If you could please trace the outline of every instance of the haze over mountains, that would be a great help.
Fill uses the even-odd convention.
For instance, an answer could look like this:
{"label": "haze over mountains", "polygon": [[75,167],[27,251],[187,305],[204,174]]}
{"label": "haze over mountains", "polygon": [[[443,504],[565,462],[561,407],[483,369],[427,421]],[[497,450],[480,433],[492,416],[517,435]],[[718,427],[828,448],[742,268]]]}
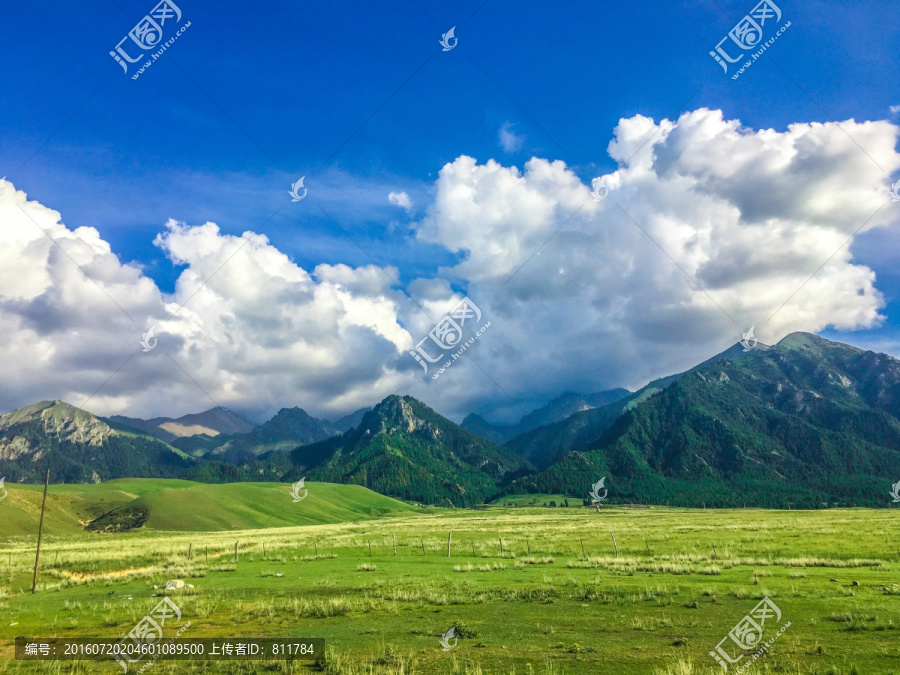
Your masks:
{"label": "haze over mountains", "polygon": [[256,426],[238,414],[223,407],[217,407],[200,413],[185,415],[179,418],[172,418],[164,417],[147,420],[116,415],[109,417],[111,421],[118,422],[135,428],[166,441],[170,441],[182,437],[201,435],[213,437],[223,434],[247,433]]}
{"label": "haze over mountains", "polygon": [[578,412],[599,408],[628,396],[631,392],[623,388],[589,394],[566,393],[554,399],[550,403],[527,414],[517,424],[507,426],[490,424],[479,415],[472,413],[463,420],[461,426],[493,442],[502,443],[533,429],[562,420]]}
{"label": "haze over mountains", "polygon": [[591,484],[606,475],[610,501],[719,506],[744,505],[818,507],[827,504],[887,505],[889,485],[900,479],[900,360],[802,333],[793,333],[772,347],[744,351],[739,344],[684,373],[661,378],[632,393],[621,389],[585,395],[564,394],[510,426],[495,426],[472,414],[459,426],[411,397],[390,396],[370,410],[361,410],[335,422],[318,419],[297,408],[283,408],[270,421],[255,427],[230,411],[219,409],[175,419],[100,418],[59,401],[44,401],[0,416],[0,472],[10,482],[37,482],[48,467],[55,482],[93,482],[119,477],[167,476],[218,482],[249,480],[312,480],[363,485],[384,494],[421,503],[466,506],[524,491],[586,497]]}

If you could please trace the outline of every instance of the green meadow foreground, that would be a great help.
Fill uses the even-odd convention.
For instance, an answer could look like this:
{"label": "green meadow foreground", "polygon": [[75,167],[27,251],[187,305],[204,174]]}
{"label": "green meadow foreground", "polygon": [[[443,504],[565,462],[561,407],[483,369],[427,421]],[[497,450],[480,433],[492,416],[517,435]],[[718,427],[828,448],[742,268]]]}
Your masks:
{"label": "green meadow foreground", "polygon": [[[181,481],[123,480],[96,485],[50,486],[37,595],[30,594],[41,487],[12,485],[0,511],[0,671],[15,673],[122,673],[114,662],[16,662],[11,641],[17,636],[122,638],[162,599],[164,582],[179,578],[195,587],[168,593],[183,612],[181,624],[192,623],[182,637],[268,637],[323,638],[329,647],[323,661],[158,661],[144,673],[500,673],[504,674],[601,673],[689,675],[724,672],[708,653],[767,595],[782,611],[782,621],[764,632],[766,640],[788,621],[791,625],[745,673],[900,673],[900,510],[797,511],[582,508],[579,500],[570,499],[571,508],[511,507],[465,510],[423,508],[392,500],[359,487],[309,483],[307,498],[293,503],[286,484],[203,485]],[[121,506],[138,506],[150,514],[143,529],[119,534],[86,533],[80,524]],[[439,638],[455,624],[458,643],[446,652]],[[728,670],[732,674],[751,661],[749,656]],[[447,557],[448,533],[452,532],[451,557]]]}

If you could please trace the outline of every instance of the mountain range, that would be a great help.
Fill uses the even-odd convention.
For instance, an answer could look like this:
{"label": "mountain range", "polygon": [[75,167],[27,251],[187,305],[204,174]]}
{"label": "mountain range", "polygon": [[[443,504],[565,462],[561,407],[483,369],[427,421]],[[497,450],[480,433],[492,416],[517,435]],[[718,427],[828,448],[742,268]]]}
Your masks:
{"label": "mountain range", "polygon": [[528,463],[513,453],[462,428],[413,398],[394,395],[385,399],[364,416],[358,428],[323,442],[298,448],[290,453],[293,475],[308,474],[313,480],[364,485],[375,491],[413,501],[454,506],[478,504],[493,494],[509,478],[530,468]]}
{"label": "mountain range", "polygon": [[719,357],[682,375],[638,404],[626,406],[587,447],[566,451],[539,473],[512,481],[504,489],[509,492],[586,491],[588,483],[607,475],[609,491],[616,501],[649,501],[694,506],[791,506],[813,508],[829,504],[884,506],[891,482],[900,479],[900,360],[803,333],[793,333],[771,348]]}
{"label": "mountain range", "polygon": [[184,415],[178,418],[163,417],[146,420],[118,415],[109,417],[110,421],[129,426],[154,436],[166,442],[173,441],[178,438],[202,435],[212,438],[221,435],[244,433],[251,431],[255,425],[238,414],[223,407],[217,407],[201,413]]}
{"label": "mountain range", "polygon": [[631,393],[627,389],[620,388],[612,390],[589,394],[566,393],[554,399],[550,403],[527,414],[516,425],[492,425],[477,414],[470,414],[462,421],[461,426],[495,443],[503,443],[528,431],[563,420],[578,412],[599,408],[622,399]]}
{"label": "mountain range", "polygon": [[61,401],[43,401],[0,416],[0,473],[13,482],[42,482],[44,472],[50,468],[54,482],[71,483],[99,482],[113,478],[131,475],[146,477],[166,477],[188,473],[194,463],[188,456],[158,439],[116,424],[104,421],[88,412]]}
{"label": "mountain range", "polygon": [[888,505],[890,484],[900,479],[900,360],[803,333],[794,333],[773,346],[746,351],[739,344],[685,372],[656,380],[634,393],[621,389],[583,395],[566,393],[509,426],[493,425],[473,414],[459,426],[413,398],[395,395],[335,422],[318,419],[297,408],[283,408],[270,421],[255,427],[238,415],[221,408],[177,419],[100,418],[60,401],[41,402],[0,416],[0,473],[11,482],[37,482],[48,467],[55,482],[94,482],[119,477],[179,477],[211,482],[300,479],[359,484],[391,496],[422,503],[468,506],[515,493],[550,493],[586,499],[591,485],[605,476],[609,503],[636,502],[696,506],[756,506]]}

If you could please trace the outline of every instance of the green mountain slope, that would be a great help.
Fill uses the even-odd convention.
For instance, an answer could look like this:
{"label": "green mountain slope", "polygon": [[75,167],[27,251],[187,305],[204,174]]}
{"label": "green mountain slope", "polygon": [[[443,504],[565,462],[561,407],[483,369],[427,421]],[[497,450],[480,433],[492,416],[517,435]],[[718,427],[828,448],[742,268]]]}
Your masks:
{"label": "green mountain slope", "polygon": [[116,428],[89,413],[61,401],[44,401],[0,416],[0,472],[11,482],[40,481],[47,469],[51,469],[53,482],[99,482],[110,478],[134,475],[161,477],[181,475],[191,468],[193,462],[183,453],[156,439],[125,428]]}
{"label": "green mountain slope", "polygon": [[[288,484],[272,483],[250,483],[211,485],[179,480],[159,479],[122,479],[96,485],[50,485],[44,526],[45,535],[69,534],[82,531],[89,522],[111,512],[113,516],[128,509],[140,509],[148,514],[144,529],[174,531],[221,531],[335,523],[370,519],[393,513],[410,513],[421,509],[373,492],[361,486],[306,482],[307,497],[299,502],[293,502]],[[0,536],[34,535],[37,530],[43,485],[14,485],[0,505]]]}
{"label": "green mountain slope", "polygon": [[273,452],[281,452],[291,450],[301,445],[306,445],[318,442],[340,434],[340,430],[328,421],[312,417],[302,409],[295,407],[282,409],[271,419],[248,433],[232,436],[224,443],[206,453],[207,458],[237,464],[242,464],[261,454]]}
{"label": "green mountain slope", "polygon": [[[637,391],[618,398],[605,405],[577,412],[559,421],[532,429],[510,439],[503,446],[543,470],[567,452],[587,450],[613,423],[621,414],[667,387],[684,375],[690,373],[722,358],[739,358],[745,354],[739,344],[683,373],[664,377],[653,381]],[[627,392],[623,389],[604,393]]]}
{"label": "green mountain slope", "polygon": [[307,475],[318,480],[365,485],[378,492],[406,499],[435,504],[467,505],[482,502],[512,473],[527,469],[527,462],[460,427],[411,397],[390,396],[365,415],[359,427],[341,436],[316,444],[298,448],[291,453],[290,460],[295,466],[294,475]]}
{"label": "green mountain slope", "polygon": [[541,474],[514,482],[509,491],[565,492],[586,496],[591,483],[606,475],[611,500],[726,506],[742,505],[816,507],[823,504],[888,505],[888,486],[900,478],[900,360],[797,332],[770,349],[757,349],[739,358],[721,358],[689,373],[619,416],[587,451],[566,453]]}
{"label": "green mountain slope", "polygon": [[7,478],[7,483],[42,482],[49,468],[52,483],[97,483],[115,478],[131,477],[158,478],[179,478],[209,482],[231,482],[241,480],[277,480],[284,470],[276,467],[251,463],[246,467],[240,468],[219,462],[193,458],[184,452],[136,429],[114,420],[104,420],[90,413],[60,401],[43,401],[0,416],[0,477]]}

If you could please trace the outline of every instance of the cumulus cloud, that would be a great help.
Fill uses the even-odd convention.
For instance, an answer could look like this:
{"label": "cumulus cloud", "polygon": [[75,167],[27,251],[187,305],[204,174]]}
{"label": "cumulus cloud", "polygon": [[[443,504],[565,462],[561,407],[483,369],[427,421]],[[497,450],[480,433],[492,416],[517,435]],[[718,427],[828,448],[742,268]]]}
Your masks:
{"label": "cumulus cloud", "polygon": [[[166,223],[154,242],[182,270],[172,295],[163,293],[138,267],[121,262],[96,229],[66,227],[57,213],[11,190],[0,202],[0,339],[7,361],[0,405],[8,409],[43,398],[65,398],[76,404],[93,395],[87,409],[143,415],[183,413],[217,403],[268,412],[282,405],[299,405],[319,413],[348,411],[398,391],[419,397],[442,412],[459,416],[474,409],[508,419],[565,391],[592,391],[615,386],[637,387],[654,377],[684,369],[736,342],[752,324],[762,342],[775,342],[790,331],[850,330],[878,326],[884,301],[872,270],[852,260],[855,233],[892,225],[899,208],[889,200],[886,174],[900,169],[896,126],[885,121],[790,125],[785,131],[751,129],[704,108],[659,122],[641,116],[620,120],[608,149],[618,169],[585,185],[563,162],[532,158],[521,168],[462,156],[442,167],[423,218],[414,224],[414,237],[457,254],[458,261],[432,278],[414,279],[403,293],[393,284],[403,270],[338,264],[303,269],[259,234],[226,235],[214,224]],[[438,381],[431,382],[407,353],[466,292],[492,326]],[[150,325],[157,325],[158,347],[145,355],[137,341]],[[605,200],[593,200],[591,184],[609,188]],[[405,208],[404,193],[391,193],[389,201]]]}
{"label": "cumulus cloud", "polygon": [[391,191],[388,196],[389,202],[394,205],[404,208],[408,213],[412,208],[412,203],[407,193],[403,191],[398,192],[396,191]]}
{"label": "cumulus cloud", "polygon": [[511,123],[507,122],[499,129],[498,140],[500,146],[505,153],[511,153],[520,149],[524,142],[524,136],[515,133]]}
{"label": "cumulus cloud", "polygon": [[890,173],[900,167],[900,156],[894,151],[898,128],[885,122],[792,125],[784,132],[748,129],[714,111],[701,109],[671,121],[636,117],[620,121],[608,150],[620,167],[604,178],[610,195],[599,203],[564,163],[533,158],[520,169],[463,156],[441,169],[435,199],[417,230],[417,237],[460,253],[462,261],[441,273],[471,283],[493,320],[492,335],[479,345],[479,356],[494,379],[515,388],[515,398],[530,390],[546,390],[550,381],[566,382],[569,390],[596,388],[599,383],[638,386],[654,376],[687,367],[735,342],[753,324],[762,340],[772,342],[795,330],[818,331],[830,326],[844,331],[879,325],[884,299],[875,286],[875,272],[851,259],[853,233],[889,224],[898,214],[887,198],[887,178],[875,162]]}
{"label": "cumulus cloud", "polygon": [[[6,410],[45,398],[61,398],[102,414],[122,412],[139,415],[178,414],[219,404],[266,413],[282,405],[302,404],[315,411],[344,410],[370,404],[373,398],[394,393],[412,362],[395,365],[413,340],[398,322],[398,316],[416,309],[390,282],[399,272],[371,266],[319,265],[307,272],[269,244],[266,237],[247,232],[241,237],[223,235],[212,222],[192,227],[170,220],[155,242],[174,263],[185,266],[171,295],[164,294],[138,267],[122,263],[93,228],[68,229],[58,213],[27,199],[23,191],[11,192],[0,204],[0,340],[5,358],[4,386],[0,403]],[[141,334],[154,325],[158,346],[146,354],[139,349]]]}

